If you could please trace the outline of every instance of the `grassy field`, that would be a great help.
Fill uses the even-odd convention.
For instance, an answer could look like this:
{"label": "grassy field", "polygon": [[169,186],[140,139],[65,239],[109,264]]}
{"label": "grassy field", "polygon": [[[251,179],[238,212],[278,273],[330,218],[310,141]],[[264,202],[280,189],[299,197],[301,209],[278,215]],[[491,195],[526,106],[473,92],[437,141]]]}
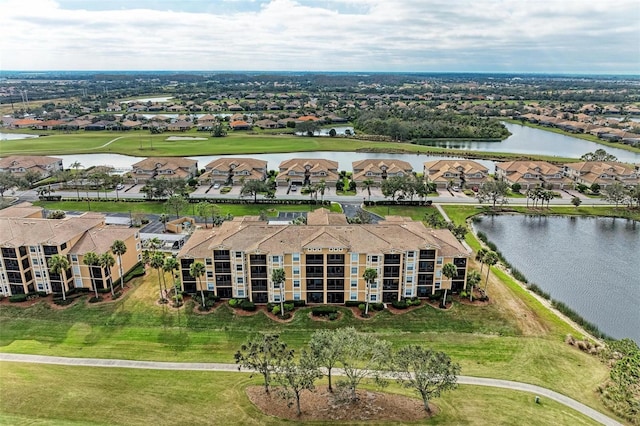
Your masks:
{"label": "grassy field", "polygon": [[[207,133],[193,131],[180,133],[166,133],[159,135],[153,135],[145,131],[114,132],[108,131],[67,133],[39,131],[35,133],[47,136],[38,138],[0,141],[0,152],[4,155],[54,155],[100,153],[110,153],[144,157],[157,156],[183,156],[187,151],[190,156],[203,155],[273,153],[320,151],[344,151],[427,153],[460,156],[463,151],[403,143],[364,141],[353,139],[322,137],[302,137],[291,135],[278,135],[256,132],[230,133],[227,137],[219,138],[209,137]],[[477,158],[513,159],[523,157],[522,154],[464,151],[465,155]],[[571,162],[577,159],[527,155],[527,157],[558,162]],[[206,138],[206,140],[166,141],[169,136]]]}
{"label": "grassy field", "polygon": [[[220,212],[222,215],[229,213],[234,216],[259,215],[262,210],[265,210],[269,216],[277,216],[279,212],[293,212],[314,210],[321,207],[320,205],[296,205],[274,204],[219,204]],[[107,213],[130,213],[135,214],[139,213],[156,214],[168,213],[163,202],[151,201],[132,202],[122,201],[117,202],[113,201],[105,202],[101,202],[93,201],[91,205],[92,211]],[[49,210],[80,211],[87,211],[88,205],[86,201],[39,201],[32,203]],[[336,203],[331,203],[330,210],[336,212],[341,212],[341,206]],[[188,206],[183,213],[193,215],[193,206]]]}
{"label": "grassy field", "polygon": [[[288,422],[264,415],[249,401],[244,391],[244,387],[261,383],[258,377],[250,378],[248,374],[203,372],[130,370],[1,363],[0,380],[3,384],[3,396],[0,400],[0,423],[15,425],[55,425],[72,424],[95,425],[170,425],[175,424],[206,425],[210,424],[277,425]],[[526,417],[528,425],[593,425],[597,423],[574,411],[552,401],[543,400],[543,404],[534,404],[532,395],[508,390],[467,386],[461,387],[433,401],[442,411],[428,423],[483,425],[490,419],[490,424],[519,424]],[[406,390],[392,384],[386,391],[407,394]],[[41,398],[48,395],[55,399],[55,404],[41,404]],[[348,424],[369,424],[370,422]]]}

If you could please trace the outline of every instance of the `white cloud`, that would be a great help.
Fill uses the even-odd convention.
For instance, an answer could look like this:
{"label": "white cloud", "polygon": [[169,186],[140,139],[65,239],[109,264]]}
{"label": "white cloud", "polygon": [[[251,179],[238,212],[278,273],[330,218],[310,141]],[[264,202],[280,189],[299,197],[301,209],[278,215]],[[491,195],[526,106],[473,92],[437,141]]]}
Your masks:
{"label": "white cloud", "polygon": [[[636,0],[619,0],[613,7],[605,0],[580,1],[576,0],[526,2],[501,0],[447,0],[339,0],[313,1],[276,0],[257,2],[247,1],[201,2],[201,13],[193,12],[195,0],[189,3],[189,11],[173,11],[136,7],[132,0],[126,10],[87,10],[80,7],[66,9],[53,0],[7,0],[0,3],[0,69],[163,69],[206,70],[299,70],[428,71],[599,72],[639,73],[640,7]],[[179,2],[164,5],[179,7]]]}

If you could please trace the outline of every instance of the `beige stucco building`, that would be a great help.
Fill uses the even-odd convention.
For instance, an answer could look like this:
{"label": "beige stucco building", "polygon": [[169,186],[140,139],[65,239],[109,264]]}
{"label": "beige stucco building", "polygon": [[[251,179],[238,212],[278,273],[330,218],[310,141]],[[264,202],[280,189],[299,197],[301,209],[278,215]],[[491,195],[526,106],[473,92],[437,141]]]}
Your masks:
{"label": "beige stucco building", "polygon": [[[211,230],[196,230],[178,255],[184,291],[194,293],[201,289],[212,292],[223,298],[247,298],[256,303],[277,302],[281,297],[281,290],[273,285],[270,278],[273,269],[284,268],[286,277],[283,294],[285,300],[303,300],[309,303],[343,303],[347,301],[364,301],[368,294],[370,302],[390,302],[406,297],[426,297],[441,289],[461,290],[465,282],[469,254],[463,245],[447,230],[427,229],[423,223],[400,217],[389,217],[381,223],[362,225],[348,224],[344,215],[319,209],[307,215],[307,225],[271,225],[254,217],[240,217]],[[189,267],[197,260],[205,265],[206,274],[200,282],[189,275]],[[442,275],[442,266],[450,262],[458,267],[458,275],[451,281]],[[378,278],[369,290],[362,277],[366,268],[377,270]]]}

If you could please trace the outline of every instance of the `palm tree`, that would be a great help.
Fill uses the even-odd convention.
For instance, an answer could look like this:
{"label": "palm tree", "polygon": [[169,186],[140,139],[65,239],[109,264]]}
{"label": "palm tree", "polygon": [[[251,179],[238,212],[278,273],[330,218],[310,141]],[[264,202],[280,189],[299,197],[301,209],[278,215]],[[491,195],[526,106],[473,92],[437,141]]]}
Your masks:
{"label": "palm tree", "polygon": [[77,197],[78,201],[80,199],[79,194],[79,190],[78,183],[77,178],[78,180],[78,169],[82,167],[81,163],[77,161],[74,161],[69,167],[75,169],[74,178],[74,182],[76,189],[77,193]]}
{"label": "palm tree", "polygon": [[163,288],[162,284],[163,280],[163,274],[161,271],[164,265],[164,255],[159,252],[154,252],[150,257],[150,261],[149,263],[151,267],[157,270],[158,274],[159,289],[160,297],[160,301],[164,301],[165,298],[163,294]]}
{"label": "palm tree", "polygon": [[467,280],[467,284],[469,291],[470,300],[472,303],[473,299],[473,291],[476,286],[481,282],[481,274],[476,270],[472,270],[468,273]]}
{"label": "palm tree", "polygon": [[161,246],[162,248],[162,242],[158,237],[154,237],[144,241],[143,245],[153,253],[155,253]]}
{"label": "palm tree", "polygon": [[104,252],[99,258],[99,264],[104,269],[105,275],[109,278],[111,295],[114,296],[113,281],[111,277],[111,269],[115,264],[115,260],[113,256],[108,252]]}
{"label": "palm tree", "polygon": [[370,202],[371,192],[371,187],[373,187],[375,183],[372,179],[366,179],[362,182],[363,188],[364,189],[366,189],[368,194],[368,199]]}
{"label": "palm tree", "polygon": [[323,204],[325,191],[327,187],[326,183],[324,179],[321,179],[316,185],[317,189],[320,193],[321,197],[321,204],[322,202]]}
{"label": "palm tree", "polygon": [[99,262],[99,258],[95,252],[87,252],[83,257],[83,263],[88,266],[89,271],[90,275],[91,284],[94,290],[96,299],[99,297],[93,271],[93,266],[97,266]]}
{"label": "palm tree", "polygon": [[[453,287],[452,282],[453,278],[457,276],[457,267],[452,263],[447,263],[443,265],[442,270],[442,274],[450,280],[451,284],[450,286]],[[442,304],[443,307],[446,306],[446,301],[447,289],[445,288]]]}
{"label": "palm tree", "polygon": [[286,274],[284,269],[280,268],[277,268],[272,270],[271,278],[274,288],[279,288],[280,292],[280,316],[284,315],[284,288],[283,288],[286,278]]}
{"label": "palm tree", "polygon": [[492,251],[489,251],[484,257],[484,261],[488,266],[485,284],[484,289],[486,295],[486,289],[488,284],[488,280],[490,271],[490,267],[494,265],[499,261],[498,257],[496,253]]}
{"label": "palm tree", "polygon": [[110,248],[113,253],[118,257],[119,272],[121,289],[123,289],[124,285],[124,281],[122,261],[122,255],[127,252],[127,247],[124,241],[120,240],[115,240]]}
{"label": "palm tree", "polygon": [[484,258],[488,252],[488,250],[484,248],[480,248],[477,252],[475,258],[476,261],[480,262],[481,266],[480,273],[481,275],[483,270],[484,264]]}
{"label": "palm tree", "polygon": [[175,272],[179,267],[177,260],[172,256],[168,256],[164,261],[163,270],[170,273],[172,278],[172,283],[175,295],[175,301],[177,305],[177,300],[178,292],[176,286],[175,276]]}
{"label": "palm tree", "polygon": [[62,275],[62,295],[64,300],[66,301],[66,291],[65,287],[67,279],[66,276],[66,271],[69,269],[70,265],[69,261],[66,256],[58,254],[54,254],[49,260],[49,269],[52,274]]}
{"label": "palm tree", "polygon": [[377,270],[372,268],[366,268],[363,274],[363,278],[366,283],[366,289],[365,312],[365,316],[369,315],[368,314],[369,303],[370,295],[370,290],[372,285],[378,277]]}
{"label": "palm tree", "polygon": [[205,298],[201,278],[205,273],[205,265],[201,262],[195,262],[191,264],[189,273],[192,277],[196,278],[200,286],[201,295],[203,308],[207,307],[205,306]]}

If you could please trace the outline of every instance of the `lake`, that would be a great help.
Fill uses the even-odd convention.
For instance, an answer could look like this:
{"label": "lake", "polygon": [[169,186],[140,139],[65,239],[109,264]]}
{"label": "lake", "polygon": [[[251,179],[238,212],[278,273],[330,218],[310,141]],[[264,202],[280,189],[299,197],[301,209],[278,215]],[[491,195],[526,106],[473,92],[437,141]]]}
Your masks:
{"label": "lake", "polygon": [[37,138],[40,136],[39,135],[11,133],[0,133],[0,140],[17,140],[24,139]]}
{"label": "lake", "polygon": [[534,283],[550,294],[552,298],[563,302],[606,334],[616,338],[630,337],[640,344],[640,223],[624,219],[575,217],[557,217],[514,215],[485,216],[473,225],[476,231],[482,231],[493,242],[512,265],[526,276],[530,283]]}

